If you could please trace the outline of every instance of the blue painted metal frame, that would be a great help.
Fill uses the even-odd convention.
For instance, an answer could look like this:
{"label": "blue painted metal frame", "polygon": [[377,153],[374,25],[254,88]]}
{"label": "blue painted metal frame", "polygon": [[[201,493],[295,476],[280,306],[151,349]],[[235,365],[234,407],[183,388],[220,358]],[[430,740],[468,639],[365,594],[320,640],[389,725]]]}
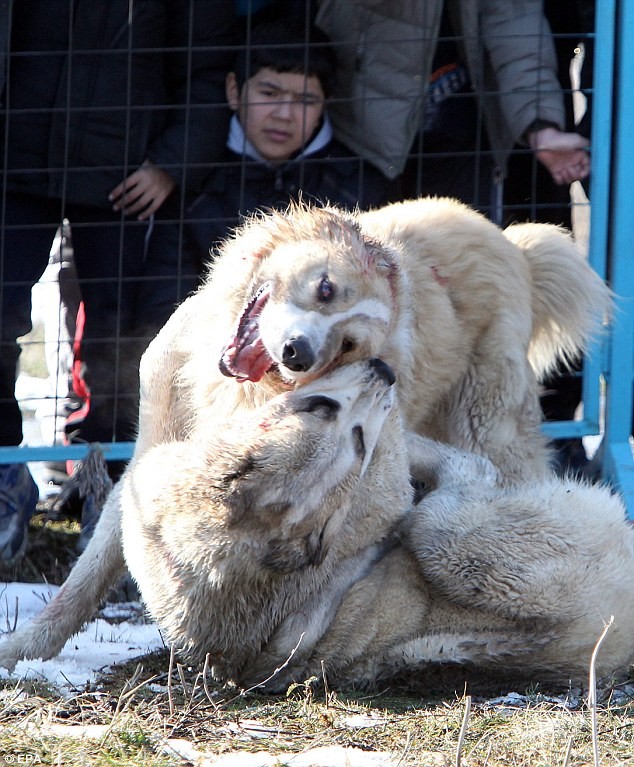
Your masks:
{"label": "blue painted metal frame", "polygon": [[[86,456],[90,444],[79,444],[65,445],[36,446],[24,445],[18,447],[0,447],[0,464],[9,463],[48,461],[80,460]],[[131,458],[135,442],[112,442],[101,445],[106,460],[127,460]]]}
{"label": "blue painted metal frame", "polygon": [[[608,278],[616,296],[616,311],[611,330],[591,349],[584,362],[583,377],[584,418],[578,421],[563,421],[545,424],[544,431],[552,438],[577,437],[600,434],[602,383],[606,391],[603,474],[623,493],[630,517],[634,519],[634,463],[630,441],[634,371],[634,210],[629,203],[634,175],[634,56],[626,41],[634,40],[634,0],[602,0],[596,3],[596,25],[593,100],[591,215],[589,261],[602,278]],[[76,459],[84,458],[88,445],[38,447],[0,447],[0,463]],[[116,442],[102,445],[107,460],[127,460],[132,456],[134,442]]]}
{"label": "blue painted metal frame", "polygon": [[[605,174],[605,188],[601,187],[601,199],[606,201],[605,210],[600,209],[593,221],[602,239],[598,245],[606,249],[609,281],[615,294],[616,306],[605,373],[606,383],[606,419],[604,441],[603,473],[623,495],[628,511],[628,516],[634,520],[634,463],[631,445],[632,406],[634,375],[634,211],[632,204],[632,183],[634,179],[634,98],[634,59],[631,42],[634,38],[634,0],[619,0],[609,3],[602,1],[597,3],[597,50],[605,57],[608,33],[612,31],[614,67],[611,71],[611,82],[607,82],[609,61],[595,67],[595,78],[606,78],[596,81],[596,91],[607,89],[602,102],[607,100],[607,93],[613,94],[611,112],[600,110],[592,143],[600,152],[604,146],[611,146],[610,172]],[[605,132],[608,115],[612,118],[610,136]]]}
{"label": "blue painted metal frame", "polygon": [[605,383],[605,420],[602,447],[602,474],[623,496],[629,518],[634,519],[634,461],[630,436],[633,411],[634,358],[634,210],[631,203],[634,174],[634,98],[634,55],[629,43],[634,37],[634,0],[602,0],[596,3],[596,22],[593,97],[591,204],[591,225],[589,245],[589,259],[596,271],[610,283],[615,295],[615,312],[609,332],[594,348],[584,366],[583,385],[584,419],[578,422],[560,422],[545,425],[544,429],[551,437],[568,437],[599,433],[601,381]]}

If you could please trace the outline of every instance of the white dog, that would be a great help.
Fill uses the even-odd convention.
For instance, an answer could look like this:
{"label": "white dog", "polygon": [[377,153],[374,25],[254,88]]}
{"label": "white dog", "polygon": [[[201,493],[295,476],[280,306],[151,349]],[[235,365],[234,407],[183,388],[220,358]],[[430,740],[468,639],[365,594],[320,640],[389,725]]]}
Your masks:
{"label": "white dog", "polygon": [[[190,439],[164,443],[148,450],[122,484],[124,554],[150,612],[171,643],[194,662],[210,658],[216,678],[250,686],[265,682],[268,690],[285,690],[289,683],[321,675],[322,661],[331,684],[368,684],[435,663],[467,663],[478,668],[515,671],[538,680],[585,680],[594,644],[611,614],[617,618],[599,655],[598,674],[624,672],[634,658],[634,529],[626,524],[622,504],[608,490],[554,478],[500,489],[495,468],[488,460],[405,432],[394,405],[394,374],[381,360],[373,359],[344,365],[301,387],[278,396],[256,410],[221,425],[201,417]],[[424,481],[430,492],[412,509],[409,465],[415,478]]]}
{"label": "white dog", "polygon": [[[126,559],[151,613],[169,640],[193,663],[209,657],[216,679],[283,692],[290,683],[326,673],[330,685],[371,684],[441,662],[516,673],[536,681],[578,682],[585,678],[595,642],[611,614],[616,618],[598,657],[598,675],[625,672],[634,658],[634,529],[625,523],[622,503],[606,489],[554,478],[500,489],[495,468],[487,459],[404,432],[394,401],[394,375],[379,359],[346,364],[299,388],[279,395],[256,410],[220,425],[200,419],[191,438],[152,446],[122,481],[123,539]],[[428,494],[412,508],[409,472],[429,488]]]}
{"label": "white dog", "polygon": [[[380,355],[397,373],[399,402],[409,429],[487,456],[497,468],[498,484],[506,487],[530,478],[540,481],[548,475],[548,452],[541,432],[537,376],[558,357],[578,353],[609,308],[609,291],[579,255],[569,237],[553,226],[525,224],[503,232],[483,217],[455,201],[429,199],[397,204],[357,216],[333,208],[317,209],[301,206],[251,219],[224,246],[204,287],[183,303],[150,346],[142,360],[139,432],[134,456],[126,475],[131,477],[144,453],[155,445],[190,439],[202,420],[209,429],[259,407],[289,388],[305,385],[344,363]],[[125,565],[120,542],[121,484],[114,488],[90,543],[57,596],[38,618],[0,645],[0,664],[9,665],[20,657],[52,657],[94,612],[99,600]]]}

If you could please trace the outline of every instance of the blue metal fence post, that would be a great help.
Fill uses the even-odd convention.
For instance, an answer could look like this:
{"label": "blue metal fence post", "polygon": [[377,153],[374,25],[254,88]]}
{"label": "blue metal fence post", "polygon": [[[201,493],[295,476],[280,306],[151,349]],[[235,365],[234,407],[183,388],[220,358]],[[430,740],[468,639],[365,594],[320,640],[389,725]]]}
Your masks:
{"label": "blue metal fence post", "polygon": [[[634,55],[632,44],[634,37],[634,0],[617,0],[614,27],[615,50],[613,79],[612,150],[608,209],[604,220],[610,282],[616,296],[616,306],[606,374],[606,421],[604,441],[604,476],[610,479],[623,495],[630,518],[634,518],[634,462],[630,443],[634,373],[634,212],[632,186],[634,175]],[[606,3],[597,3],[598,23],[604,21]],[[598,28],[596,49],[600,54],[602,29]],[[599,140],[593,138],[593,146],[600,150]],[[596,76],[602,75],[597,66]]]}

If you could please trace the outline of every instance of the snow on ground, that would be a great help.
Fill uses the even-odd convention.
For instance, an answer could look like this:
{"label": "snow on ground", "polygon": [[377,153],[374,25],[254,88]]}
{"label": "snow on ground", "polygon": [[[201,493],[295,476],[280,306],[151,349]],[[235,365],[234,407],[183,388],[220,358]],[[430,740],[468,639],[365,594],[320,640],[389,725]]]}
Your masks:
{"label": "snow on ground", "polygon": [[[133,658],[164,646],[156,625],[131,620],[112,624],[101,618],[89,623],[80,634],[70,639],[60,654],[49,661],[20,661],[12,674],[0,668],[0,678],[26,678],[43,680],[53,685],[63,695],[85,689],[86,684],[95,682],[100,671],[112,664]],[[338,746],[314,748],[299,754],[275,754],[263,751],[254,753],[230,752],[220,756],[202,751],[192,741],[181,739],[166,739],[163,745],[165,753],[182,761],[208,767],[360,767],[397,767],[399,761],[388,752],[374,752]],[[0,585],[0,633],[16,622],[18,627],[37,614],[60,587],[37,584],[9,583]],[[48,732],[59,737],[100,738],[108,731],[108,725],[71,726],[47,723]],[[116,611],[121,618],[121,610],[137,616],[141,607],[136,602],[106,606],[102,613],[111,614]],[[357,726],[371,726],[371,722]]]}
{"label": "snow on ground", "polygon": [[[142,618],[143,610],[139,603],[112,605],[101,611],[101,615],[110,615],[117,610],[116,623],[111,623],[101,617],[86,625],[81,633],[70,639],[57,657],[48,661],[20,661],[11,675],[4,669],[0,669],[0,678],[37,678],[50,683],[63,693],[72,691],[75,686],[80,689],[95,681],[100,670],[115,663],[130,659],[165,645],[156,626]],[[0,583],[0,643],[4,633],[15,625],[20,626],[39,613],[60,587],[43,584]],[[16,392],[23,408],[25,444],[40,445],[45,442],[42,436],[41,421],[53,404],[48,380],[20,374],[16,386]],[[47,484],[43,465],[37,462],[28,464],[40,490],[41,497],[46,497],[50,491]]]}
{"label": "snow on ground", "polygon": [[[100,617],[86,625],[81,633],[71,638],[57,657],[47,661],[36,660],[20,661],[12,674],[0,668],[0,678],[26,678],[47,681],[63,693],[70,692],[75,688],[84,689],[86,684],[95,682],[100,671],[115,663],[127,660],[165,646],[156,625],[138,617],[143,614],[139,603],[115,604],[101,613],[107,615],[117,611],[117,619],[127,618],[114,624]],[[17,616],[18,627],[39,613],[60,587],[40,584],[5,583],[0,585],[0,633],[6,632],[9,627],[13,628]]]}

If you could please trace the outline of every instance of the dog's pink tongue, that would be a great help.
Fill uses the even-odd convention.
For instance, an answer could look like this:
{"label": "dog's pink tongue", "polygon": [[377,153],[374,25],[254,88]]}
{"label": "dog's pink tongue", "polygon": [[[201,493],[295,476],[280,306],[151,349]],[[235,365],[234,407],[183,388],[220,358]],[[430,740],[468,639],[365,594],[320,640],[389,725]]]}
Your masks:
{"label": "dog's pink tongue", "polygon": [[270,295],[270,287],[266,284],[258,292],[245,309],[241,317],[235,334],[224,349],[219,365],[221,372],[225,375],[236,378],[240,382],[250,381],[258,382],[271,367],[273,362],[260,338],[259,329],[259,317]]}
{"label": "dog's pink tongue", "polygon": [[240,382],[250,381],[254,382],[258,382],[270,368],[274,364],[259,337],[254,342],[240,348],[233,360],[233,366],[236,371],[236,379]]}

